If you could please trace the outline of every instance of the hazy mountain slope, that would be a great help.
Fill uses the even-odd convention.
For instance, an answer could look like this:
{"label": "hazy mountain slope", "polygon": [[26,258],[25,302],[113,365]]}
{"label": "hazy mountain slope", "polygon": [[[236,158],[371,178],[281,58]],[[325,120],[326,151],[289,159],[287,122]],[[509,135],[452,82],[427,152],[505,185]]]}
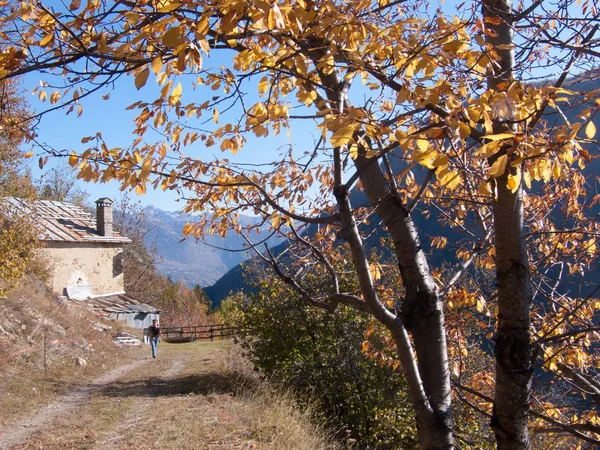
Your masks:
{"label": "hazy mountain slope", "polygon": [[[205,239],[207,244],[192,238],[182,240],[185,223],[194,221],[194,217],[176,213],[168,212],[155,208],[147,208],[150,225],[150,231],[146,238],[146,245],[156,247],[159,257],[157,263],[158,270],[162,273],[171,277],[175,280],[182,280],[187,284],[192,286],[197,284],[204,286],[212,285],[228,271],[249,258],[251,255],[248,251],[244,251],[244,240],[238,235],[234,233],[228,233],[223,239],[219,236],[210,236]],[[251,223],[257,220],[251,217],[243,217],[242,222]]]}

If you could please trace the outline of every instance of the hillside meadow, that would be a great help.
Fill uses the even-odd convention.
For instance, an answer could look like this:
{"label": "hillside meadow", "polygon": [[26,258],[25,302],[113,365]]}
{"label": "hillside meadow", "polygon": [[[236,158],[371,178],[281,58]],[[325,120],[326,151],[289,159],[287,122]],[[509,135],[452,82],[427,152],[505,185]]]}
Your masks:
{"label": "hillside meadow", "polygon": [[198,342],[187,344],[159,344],[159,358],[152,360],[148,346],[120,347],[112,342],[112,334],[118,327],[115,322],[104,323],[83,308],[59,302],[48,296],[42,283],[31,276],[24,279],[0,305],[0,448],[28,449],[103,448],[144,448],[213,449],[217,448],[328,449],[342,448],[309,409],[297,407],[291,395],[262,380],[232,341]]}

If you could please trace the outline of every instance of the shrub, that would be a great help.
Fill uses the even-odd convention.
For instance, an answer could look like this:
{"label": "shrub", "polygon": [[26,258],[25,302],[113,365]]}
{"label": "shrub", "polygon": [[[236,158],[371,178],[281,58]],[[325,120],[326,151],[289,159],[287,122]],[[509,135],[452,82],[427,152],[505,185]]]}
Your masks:
{"label": "shrub", "polygon": [[[394,355],[389,353],[387,360],[381,357],[386,351],[384,330],[367,315],[361,315],[351,309],[343,307],[333,313],[308,307],[277,280],[263,278],[259,292],[248,297],[230,297],[226,303],[234,303],[240,314],[240,325],[251,331],[243,343],[248,355],[260,371],[289,387],[306,403],[315,402],[324,418],[342,434],[347,434],[363,448],[412,448],[416,444],[414,425],[403,380],[395,374]],[[374,349],[378,357],[371,357]],[[369,348],[369,354],[363,350]]]}

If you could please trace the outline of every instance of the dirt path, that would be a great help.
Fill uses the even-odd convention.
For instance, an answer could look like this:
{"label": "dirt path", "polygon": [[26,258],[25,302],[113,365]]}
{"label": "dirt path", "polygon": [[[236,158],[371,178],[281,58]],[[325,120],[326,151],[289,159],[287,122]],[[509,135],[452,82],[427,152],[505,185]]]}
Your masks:
{"label": "dirt path", "polygon": [[226,341],[177,345],[161,344],[158,359],[149,358],[145,348],[132,349],[133,361],[99,377],[90,384],[80,387],[18,422],[0,431],[0,450],[46,449],[93,449],[100,450],[123,449],[230,449],[273,448],[269,445],[260,445],[254,438],[250,425],[255,409],[247,407],[241,400],[234,399],[235,386],[224,370],[224,361],[232,345]]}
{"label": "dirt path", "polygon": [[97,391],[147,362],[147,360],[139,359],[128,364],[117,368],[97,378],[90,384],[73,391],[50,404],[45,406],[32,415],[23,419],[4,430],[0,435],[0,450],[9,449],[26,440],[30,435],[46,426],[58,417],[80,407],[89,399],[93,392]]}
{"label": "dirt path", "polygon": [[142,450],[166,449],[179,450],[233,450],[237,449],[320,450],[333,448],[315,436],[315,429],[291,407],[288,401],[275,395],[254,377],[241,357],[229,356],[234,349],[230,341],[183,344],[161,344],[158,359],[148,358],[149,348],[131,350],[132,362],[103,375],[90,384],[80,387],[17,423],[0,431],[0,450],[64,450],[68,449],[121,450],[125,449]]}
{"label": "dirt path", "polygon": [[77,389],[49,404],[45,406],[32,415],[23,419],[7,428],[3,430],[0,436],[0,450],[9,449],[26,440],[30,435],[46,426],[58,417],[80,407],[89,399],[93,392],[97,391],[147,362],[147,360],[141,359],[137,360],[117,368],[97,378],[90,384]]}
{"label": "dirt path", "polygon": [[[115,448],[123,439],[123,437],[129,430],[138,426],[143,417],[140,417],[140,411],[146,411],[152,408],[153,397],[160,394],[159,390],[155,387],[151,387],[148,392],[149,396],[145,397],[141,397],[137,399],[121,419],[116,427],[111,432],[107,433],[98,440],[97,450],[107,450]],[[169,370],[165,373],[161,375],[160,379],[164,382],[168,382],[168,380],[175,377],[181,373],[184,367],[184,362],[181,360],[174,360]]]}

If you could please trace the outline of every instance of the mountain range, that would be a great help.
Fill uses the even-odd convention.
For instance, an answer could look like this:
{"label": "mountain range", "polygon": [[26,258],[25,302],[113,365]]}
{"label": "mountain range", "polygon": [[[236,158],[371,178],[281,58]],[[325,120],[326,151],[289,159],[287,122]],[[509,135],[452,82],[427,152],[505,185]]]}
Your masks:
{"label": "mountain range", "polygon": [[[248,249],[244,239],[234,232],[230,232],[224,237],[217,235],[207,236],[203,241],[199,241],[192,237],[183,240],[183,229],[186,223],[199,220],[199,216],[192,216],[175,212],[168,212],[155,207],[147,207],[145,211],[148,217],[149,230],[145,238],[146,245],[150,248],[154,247],[159,256],[156,265],[160,272],[176,281],[182,280],[186,284],[190,286],[199,285],[205,287],[213,284],[227,272],[252,256],[252,251]],[[258,223],[259,219],[243,215],[240,219],[243,225]],[[271,245],[278,245],[280,238],[272,237],[267,242]],[[261,238],[261,234],[257,234],[257,239]]]}

